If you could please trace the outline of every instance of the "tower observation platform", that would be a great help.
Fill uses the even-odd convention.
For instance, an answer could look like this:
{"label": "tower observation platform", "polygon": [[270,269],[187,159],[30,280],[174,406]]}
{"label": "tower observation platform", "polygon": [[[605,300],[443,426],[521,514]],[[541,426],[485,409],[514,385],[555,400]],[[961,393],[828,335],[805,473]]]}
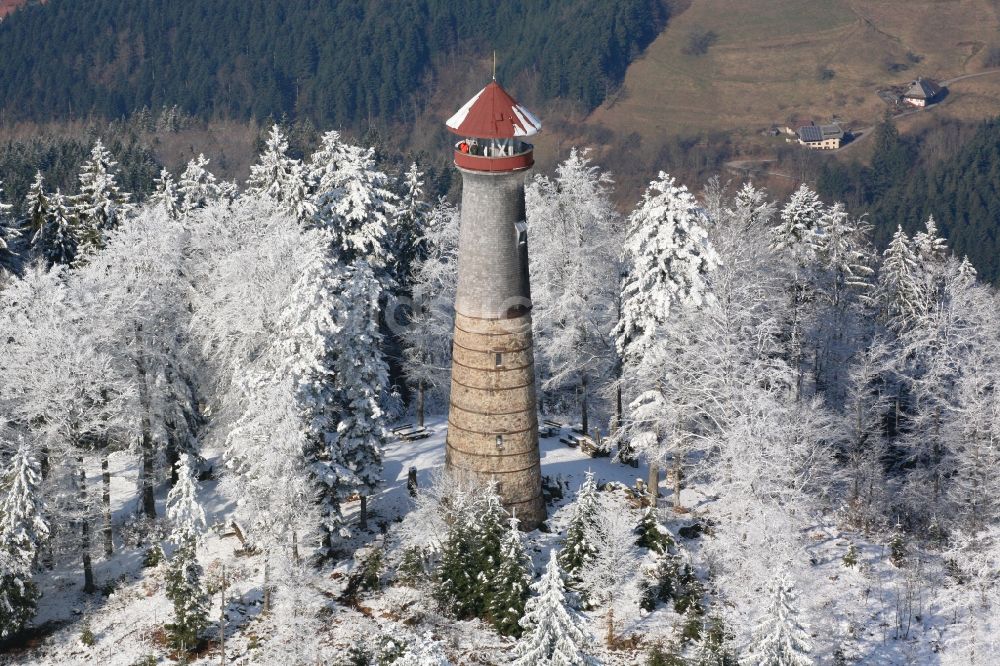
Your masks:
{"label": "tower observation platform", "polygon": [[451,387],[446,458],[448,472],[477,483],[495,483],[507,509],[515,512],[525,529],[535,529],[546,517],[541,483],[533,351],[524,186],[525,171],[533,165],[533,146],[525,140],[541,130],[541,122],[494,81],[490,82],[446,122],[447,128],[461,138],[454,146],[454,160],[463,177]]}

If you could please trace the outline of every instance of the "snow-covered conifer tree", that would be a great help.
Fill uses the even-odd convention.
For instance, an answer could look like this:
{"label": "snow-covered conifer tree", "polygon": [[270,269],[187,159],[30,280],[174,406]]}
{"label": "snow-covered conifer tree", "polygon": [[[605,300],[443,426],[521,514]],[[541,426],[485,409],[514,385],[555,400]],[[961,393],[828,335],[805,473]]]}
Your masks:
{"label": "snow-covered conifer tree", "polygon": [[174,611],[174,620],[166,626],[172,645],[185,652],[195,647],[208,624],[209,601],[201,582],[203,570],[197,559],[195,542],[187,541],[176,550],[171,559],[166,577],[166,595],[172,603]]}
{"label": "snow-covered conifer tree", "polygon": [[133,207],[129,202],[130,194],[121,192],[113,172],[117,164],[98,138],[92,149],[90,159],[83,164],[79,177],[80,185],[79,193],[73,197],[76,239],[78,256],[87,256],[104,247],[109,232],[116,227],[131,211]]}
{"label": "snow-covered conifer tree", "polygon": [[756,628],[753,642],[747,646],[747,651],[739,663],[748,666],[810,666],[815,662],[808,656],[812,649],[811,641],[807,632],[800,622],[794,602],[796,597],[791,583],[783,576],[779,576],[772,585],[772,601],[769,609]]}
{"label": "snow-covered conifer tree", "polygon": [[596,666],[600,662],[588,653],[593,640],[578,614],[571,606],[565,588],[556,553],[552,549],[544,575],[531,587],[535,595],[527,602],[525,614],[521,621],[524,632],[514,649],[512,666]]}
{"label": "snow-covered conifer tree", "polygon": [[333,400],[339,411],[339,421],[330,446],[335,463],[350,472],[339,483],[338,494],[340,500],[359,492],[363,502],[381,481],[382,465],[382,449],[386,440],[386,415],[382,408],[388,392],[388,368],[381,351],[381,335],[378,324],[380,285],[375,273],[365,260],[357,260],[345,276],[340,296],[342,304],[335,316],[339,330],[335,338],[336,353],[332,386]]}
{"label": "snow-covered conifer tree", "polygon": [[800,265],[807,265],[811,261],[822,242],[821,238],[823,231],[821,220],[824,212],[824,206],[818,195],[803,183],[793,194],[786,205],[782,208],[779,222],[772,227],[772,248],[788,255],[791,260]]}
{"label": "snow-covered conifer tree", "polygon": [[177,191],[180,200],[179,204],[181,212],[186,214],[193,210],[205,207],[211,203],[220,200],[223,196],[223,188],[217,181],[216,177],[210,172],[206,168],[210,161],[203,154],[199,154],[197,158],[190,160],[178,180]]}
{"label": "snow-covered conifer tree", "polygon": [[149,199],[149,203],[154,206],[162,206],[171,218],[177,218],[181,213],[181,198],[176,184],[170,172],[166,169],[162,169],[159,175],[154,181],[154,190]]}
{"label": "snow-covered conifer tree", "polygon": [[278,203],[301,221],[310,219],[316,210],[314,205],[310,200],[310,189],[306,171],[301,162],[288,156],[288,142],[279,125],[274,124],[271,129],[263,151],[259,157],[258,163],[251,167],[251,172],[247,182],[247,193],[263,195]]}
{"label": "snow-covered conifer tree", "polygon": [[47,220],[50,216],[49,207],[49,199],[44,189],[44,176],[39,169],[26,195],[24,205],[24,219],[21,227],[26,229],[31,239],[31,246],[36,252],[44,253],[44,249],[41,247],[42,231]]}
{"label": "snow-covered conifer tree", "polygon": [[408,288],[413,281],[414,273],[427,252],[425,241],[427,237],[425,232],[431,207],[425,199],[423,173],[419,171],[417,163],[413,162],[408,170],[404,173],[399,186],[400,192],[398,211],[395,221],[396,249],[396,258],[394,276],[397,283]]}
{"label": "snow-covered conifer tree", "polygon": [[686,187],[676,185],[673,178],[661,172],[658,179],[651,183],[638,207],[629,215],[627,236],[624,247],[626,272],[622,295],[622,316],[615,329],[618,351],[626,358],[640,358],[654,343],[677,305],[698,306],[712,300],[707,275],[720,261],[708,238],[705,216]]}
{"label": "snow-covered conifer tree", "polygon": [[195,470],[192,468],[190,456],[185,453],[180,455],[176,465],[177,471],[177,481],[167,496],[167,517],[172,526],[170,541],[179,546],[188,543],[199,543],[206,525],[204,511],[197,499],[197,482]]}
{"label": "snow-covered conifer tree", "polygon": [[596,518],[596,514],[600,507],[595,477],[592,471],[588,470],[583,481],[578,490],[572,508],[572,512],[569,524],[567,528],[567,536],[559,555],[559,563],[569,576],[574,576],[580,568],[589,563],[594,553],[595,545],[588,540],[591,535],[590,527]]}
{"label": "snow-covered conifer tree", "polygon": [[67,204],[67,199],[57,187],[56,192],[48,196],[47,216],[42,227],[32,239],[32,244],[36,246],[50,265],[61,264],[67,265],[72,262],[76,254],[76,243],[74,231],[75,218],[71,209]]}
{"label": "snow-covered conifer tree", "polygon": [[518,636],[521,632],[520,619],[523,615],[526,601],[530,595],[531,571],[531,562],[525,551],[516,516],[512,515],[509,520],[507,530],[500,545],[499,564],[486,572],[490,589],[488,614],[494,627],[500,634]]}
{"label": "snow-covered conifer tree", "polygon": [[924,312],[927,306],[927,297],[922,270],[911,240],[899,225],[885,251],[878,282],[878,291],[885,317],[889,326],[898,331],[908,328],[916,318]]}
{"label": "snow-covered conifer tree", "polygon": [[733,219],[733,223],[746,231],[763,230],[769,226],[777,209],[776,205],[770,201],[766,190],[756,188],[748,181],[733,198],[731,205],[725,212]]}
{"label": "snow-covered conifer tree", "polygon": [[42,516],[42,494],[39,464],[26,441],[22,439],[0,482],[0,639],[5,639],[21,630],[27,620],[34,615],[37,589],[32,581],[32,574],[40,547],[49,535],[49,529]]}
{"label": "snow-covered conifer tree", "polygon": [[390,189],[389,177],[375,166],[374,150],[348,145],[341,149],[332,148],[338,152],[336,169],[332,175],[321,174],[322,179],[317,184],[317,224],[334,232],[334,246],[341,251],[344,262],[350,264],[359,258],[365,259],[373,268],[385,288],[391,283],[390,273],[394,264],[393,231],[394,218],[397,213],[397,197]]}
{"label": "snow-covered conifer tree", "polygon": [[13,206],[3,202],[2,180],[0,183],[0,287],[4,281],[15,273],[17,262],[17,256],[13,243],[21,235],[14,225],[12,220],[7,219]]}

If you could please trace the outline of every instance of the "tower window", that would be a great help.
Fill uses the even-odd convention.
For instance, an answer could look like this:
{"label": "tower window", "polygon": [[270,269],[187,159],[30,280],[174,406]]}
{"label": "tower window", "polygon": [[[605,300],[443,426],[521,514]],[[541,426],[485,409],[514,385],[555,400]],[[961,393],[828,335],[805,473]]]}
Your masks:
{"label": "tower window", "polygon": [[503,450],[504,446],[503,441],[503,436],[501,435],[496,435],[496,448],[499,450]]}
{"label": "tower window", "polygon": [[495,367],[501,367],[503,363],[502,358],[502,353],[498,352],[496,353],[495,354]]}
{"label": "tower window", "polygon": [[527,226],[525,221],[520,221],[515,223],[515,228],[517,232],[517,239],[519,245],[527,245]]}

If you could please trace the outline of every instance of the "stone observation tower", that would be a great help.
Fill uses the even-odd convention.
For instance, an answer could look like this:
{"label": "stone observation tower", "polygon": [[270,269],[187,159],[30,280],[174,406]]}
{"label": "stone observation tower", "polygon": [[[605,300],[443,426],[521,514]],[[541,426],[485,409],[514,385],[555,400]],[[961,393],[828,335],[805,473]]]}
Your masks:
{"label": "stone observation tower", "polygon": [[524,183],[525,172],[533,165],[533,146],[523,140],[541,130],[541,121],[516,102],[494,79],[446,122],[448,129],[463,138],[455,145],[454,160],[463,177],[458,277],[446,463],[449,472],[481,482],[495,480],[506,507],[515,511],[524,529],[535,529],[546,517],[542,495],[533,360]]}

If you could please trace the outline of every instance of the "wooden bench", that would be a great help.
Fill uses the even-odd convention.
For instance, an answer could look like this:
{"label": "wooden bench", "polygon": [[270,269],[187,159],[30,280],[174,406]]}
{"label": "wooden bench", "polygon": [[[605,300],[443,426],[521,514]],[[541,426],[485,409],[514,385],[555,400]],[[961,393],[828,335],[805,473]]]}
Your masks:
{"label": "wooden bench", "polygon": [[559,441],[564,444],[572,448],[577,448],[580,444],[580,439],[572,434],[569,434],[563,437],[560,437]]}
{"label": "wooden bench", "polygon": [[542,423],[546,426],[558,430],[562,429],[562,424],[552,420],[547,419],[543,419]]}
{"label": "wooden bench", "polygon": [[391,432],[395,433],[399,433],[401,431],[414,428],[415,424],[409,423],[408,424],[404,424],[391,429]]}

